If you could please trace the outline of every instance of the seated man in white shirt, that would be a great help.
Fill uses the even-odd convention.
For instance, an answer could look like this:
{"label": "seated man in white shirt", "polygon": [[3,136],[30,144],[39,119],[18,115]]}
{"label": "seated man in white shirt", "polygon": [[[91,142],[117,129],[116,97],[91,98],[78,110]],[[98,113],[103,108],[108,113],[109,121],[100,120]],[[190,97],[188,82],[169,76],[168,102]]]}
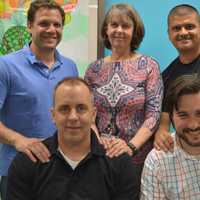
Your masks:
{"label": "seated man in white shirt", "polygon": [[173,135],[174,143],[174,151],[165,153],[165,152],[154,149],[150,152],[146,159],[142,175],[141,196],[141,200],[159,200],[168,199],[195,200],[200,200],[200,78],[195,74],[192,75],[184,75],[176,79],[172,84],[168,92],[167,97],[168,99],[167,106],[169,110],[169,115],[176,131]]}

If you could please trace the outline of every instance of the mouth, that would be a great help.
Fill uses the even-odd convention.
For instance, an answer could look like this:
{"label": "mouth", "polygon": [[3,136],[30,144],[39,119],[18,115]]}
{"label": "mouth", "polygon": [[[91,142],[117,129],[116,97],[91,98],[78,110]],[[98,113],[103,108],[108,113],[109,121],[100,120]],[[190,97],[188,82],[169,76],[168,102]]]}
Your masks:
{"label": "mouth", "polygon": [[179,42],[183,43],[187,43],[191,41],[191,39],[181,39],[183,40],[179,40]]}
{"label": "mouth", "polygon": [[51,37],[44,37],[45,40],[49,40],[53,41],[57,40],[57,38]]}
{"label": "mouth", "polygon": [[50,40],[57,40],[57,36],[55,35],[43,35],[42,37],[47,40],[49,39]]}
{"label": "mouth", "polygon": [[124,40],[123,39],[125,38],[121,37],[114,37],[114,39]]}
{"label": "mouth", "polygon": [[79,127],[66,127],[66,129],[75,130],[79,130],[81,128]]}
{"label": "mouth", "polygon": [[200,135],[200,131],[199,130],[197,131],[183,131],[184,134],[194,137],[199,137]]}

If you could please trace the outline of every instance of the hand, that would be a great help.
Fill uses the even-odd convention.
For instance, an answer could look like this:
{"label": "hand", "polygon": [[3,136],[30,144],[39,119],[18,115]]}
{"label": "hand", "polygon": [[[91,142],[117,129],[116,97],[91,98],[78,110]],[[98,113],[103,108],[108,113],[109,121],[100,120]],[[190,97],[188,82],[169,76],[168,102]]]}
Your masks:
{"label": "hand", "polygon": [[106,150],[111,148],[111,142],[113,138],[114,140],[114,136],[112,136],[105,134],[102,133],[98,139],[99,139],[100,144],[102,144]]}
{"label": "hand", "polygon": [[154,143],[154,147],[158,150],[163,150],[165,152],[171,151],[172,152],[174,147],[174,143],[173,139],[168,131],[164,130],[158,130],[155,135]]}
{"label": "hand", "polygon": [[46,146],[42,143],[40,139],[34,138],[28,138],[21,135],[16,138],[14,142],[15,149],[21,152],[23,152],[34,162],[38,161],[36,160],[38,159],[42,162],[44,163],[49,161],[50,153]]}
{"label": "hand", "polygon": [[128,145],[127,145],[125,141],[119,138],[112,137],[107,145],[106,151],[106,155],[110,157],[110,158],[119,156],[120,155],[124,153],[128,153],[131,157],[132,155],[132,151]]}

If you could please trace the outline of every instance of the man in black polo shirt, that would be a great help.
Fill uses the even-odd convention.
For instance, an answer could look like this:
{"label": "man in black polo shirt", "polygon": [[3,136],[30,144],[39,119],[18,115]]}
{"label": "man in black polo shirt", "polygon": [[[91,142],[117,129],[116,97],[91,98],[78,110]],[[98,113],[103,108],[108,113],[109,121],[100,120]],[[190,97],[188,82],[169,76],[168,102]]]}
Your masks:
{"label": "man in black polo shirt", "polygon": [[8,175],[7,200],[85,200],[132,200],[139,199],[139,185],[137,175],[135,172],[134,166],[127,154],[112,158],[107,157],[104,150],[98,141],[95,135],[90,128],[95,119],[96,111],[93,105],[93,96],[87,84],[80,78],[66,78],[56,86],[54,94],[54,105],[51,111],[53,120],[57,127],[57,133],[52,137],[44,141],[51,153],[51,157],[49,163],[43,163],[39,161],[36,163],[32,162],[25,154],[19,153],[11,164]]}
{"label": "man in black polo shirt", "polygon": [[164,70],[162,74],[164,85],[164,95],[163,106],[159,128],[155,135],[155,139],[154,146],[159,150],[163,150],[166,152],[170,150],[173,151],[174,142],[169,132],[170,124],[169,112],[166,107],[168,99],[166,98],[166,94],[171,84],[174,80],[182,75],[197,73],[200,73],[200,16],[198,10],[194,7],[190,5],[186,4],[182,4],[176,6],[170,10],[168,17],[168,30],[169,38],[174,46],[177,50],[179,54],[177,58]]}

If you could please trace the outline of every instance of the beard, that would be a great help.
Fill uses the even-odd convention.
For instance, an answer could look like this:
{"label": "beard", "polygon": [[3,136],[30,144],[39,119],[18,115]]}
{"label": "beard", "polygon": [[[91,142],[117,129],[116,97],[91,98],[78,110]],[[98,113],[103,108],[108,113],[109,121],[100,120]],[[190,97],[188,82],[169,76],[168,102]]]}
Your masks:
{"label": "beard", "polygon": [[[188,145],[192,147],[200,147],[200,140],[195,142],[195,141],[190,139],[191,135],[191,134],[195,134],[197,136],[195,137],[200,137],[200,127],[199,127],[195,129],[192,129],[186,128],[181,131],[183,132],[177,132],[177,134],[179,138],[180,139],[181,139]],[[196,132],[197,133],[192,133],[192,132]]]}

